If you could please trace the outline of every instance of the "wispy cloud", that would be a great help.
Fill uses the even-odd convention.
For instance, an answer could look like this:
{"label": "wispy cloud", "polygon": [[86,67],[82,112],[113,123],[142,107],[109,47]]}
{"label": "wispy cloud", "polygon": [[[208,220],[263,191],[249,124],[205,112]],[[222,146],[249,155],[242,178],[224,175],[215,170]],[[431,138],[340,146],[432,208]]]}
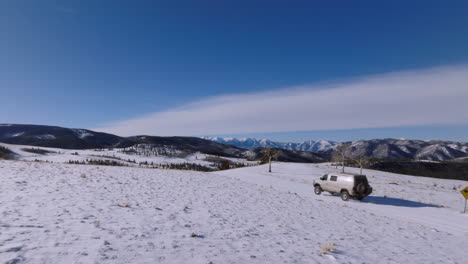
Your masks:
{"label": "wispy cloud", "polygon": [[181,135],[230,134],[297,131],[391,127],[442,124],[468,124],[468,66],[453,66],[414,71],[397,72],[333,84],[295,87],[267,92],[218,96],[195,102],[179,108],[149,114],[138,118],[105,125],[95,130],[122,135]]}

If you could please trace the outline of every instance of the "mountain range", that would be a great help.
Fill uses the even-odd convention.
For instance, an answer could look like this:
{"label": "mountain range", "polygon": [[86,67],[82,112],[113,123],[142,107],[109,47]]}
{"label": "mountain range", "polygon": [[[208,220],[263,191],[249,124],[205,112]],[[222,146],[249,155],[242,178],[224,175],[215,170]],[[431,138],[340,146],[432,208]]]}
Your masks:
{"label": "mountain range", "polygon": [[130,147],[139,144],[149,144],[173,146],[180,150],[190,152],[202,152],[207,154],[234,157],[239,157],[245,150],[234,146],[222,144],[195,137],[170,137],[142,136],[122,137],[110,134],[97,132],[91,130],[66,128],[53,126],[33,125],[11,124],[0,124],[0,142],[14,144],[69,149],[85,149],[108,148],[121,148]]}
{"label": "mountain range", "polygon": [[[245,158],[251,160],[258,160],[263,154],[263,149],[250,150],[197,137],[173,137],[143,136],[120,137],[120,136],[83,129],[67,128],[52,126],[14,124],[0,124],[0,142],[14,144],[67,149],[87,149],[120,148],[130,147],[139,144],[148,144],[166,146],[170,146],[182,151],[189,153],[201,152],[207,154],[228,157]],[[278,157],[278,161],[301,162],[323,162],[329,160],[329,155],[325,154],[286,150],[279,150]]]}
{"label": "mountain range", "polygon": [[209,137],[203,137],[219,143],[231,145],[243,148],[252,149],[262,147],[267,147],[283,149],[294,151],[304,151],[316,153],[325,153],[329,154],[335,152],[337,146],[344,143],[349,146],[346,152],[347,156],[352,156],[358,153],[367,157],[383,159],[410,159],[439,161],[457,159],[468,157],[468,143],[464,142],[433,140],[429,141],[401,139],[381,139],[363,140],[341,143],[327,140],[313,141],[311,140],[300,143],[286,142],[279,142],[266,139],[259,140],[251,138],[231,138]]}
{"label": "mountain range", "polygon": [[309,140],[301,143],[287,142],[282,142],[274,141],[267,139],[262,139],[260,140],[252,138],[232,138],[210,137],[202,137],[202,138],[214,141],[219,143],[231,145],[236,146],[241,148],[250,149],[261,147],[266,147],[282,149],[290,150],[295,151],[302,151],[324,153],[329,153],[334,150],[334,147],[340,143],[326,140],[315,141]]}
{"label": "mountain range", "polygon": [[263,154],[266,147],[278,149],[278,156],[280,161],[307,162],[320,162],[327,161],[340,144],[345,144],[349,146],[345,152],[349,157],[358,154],[366,157],[384,159],[407,159],[441,161],[450,160],[462,161],[468,157],[468,143],[464,142],[433,140],[429,141],[402,139],[382,139],[362,140],[342,143],[326,140],[314,141],[310,140],[301,143],[287,142],[279,142],[266,139],[259,140],[251,138],[235,138],[205,137],[201,138],[195,137],[177,137],[139,136],[125,137],[83,129],[66,128],[54,126],[11,124],[0,124],[0,142],[14,144],[71,149],[119,148],[128,147],[138,144],[149,144],[171,146],[186,152],[200,152],[212,155],[245,158],[253,160],[259,159]]}

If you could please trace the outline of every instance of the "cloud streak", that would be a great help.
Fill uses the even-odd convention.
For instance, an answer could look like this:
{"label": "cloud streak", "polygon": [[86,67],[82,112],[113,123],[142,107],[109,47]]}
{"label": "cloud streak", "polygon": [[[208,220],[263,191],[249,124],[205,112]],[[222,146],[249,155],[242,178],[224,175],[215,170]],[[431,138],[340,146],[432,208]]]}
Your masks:
{"label": "cloud streak", "polygon": [[141,117],[105,125],[95,130],[126,136],[133,135],[189,136],[199,135],[255,133],[370,128],[447,124],[468,124],[468,66],[464,66],[444,67],[413,71],[398,72],[367,77],[355,80],[323,85],[313,85],[283,89],[267,92],[218,96],[195,102],[182,107],[149,114]]}

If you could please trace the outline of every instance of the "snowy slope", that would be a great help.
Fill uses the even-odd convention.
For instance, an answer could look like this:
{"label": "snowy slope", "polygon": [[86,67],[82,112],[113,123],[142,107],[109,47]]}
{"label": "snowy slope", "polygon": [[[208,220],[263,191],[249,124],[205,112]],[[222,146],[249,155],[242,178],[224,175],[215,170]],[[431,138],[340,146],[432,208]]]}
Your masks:
{"label": "snowy slope", "polygon": [[[211,173],[120,167],[75,165],[18,161],[0,161],[0,263],[462,263],[468,256],[468,252],[460,249],[468,247],[468,216],[460,214],[462,204],[461,195],[451,187],[465,186],[467,182],[424,178],[368,171],[375,193],[361,203],[356,201],[343,202],[337,197],[327,195],[315,196],[312,192],[311,181],[325,172],[335,170],[326,165],[274,163],[272,175],[262,166]],[[337,243],[332,254],[320,254],[321,247],[329,242]]]}
{"label": "snowy slope", "polygon": [[[156,164],[155,165],[172,163],[179,164],[186,163],[197,164],[208,167],[213,167],[213,162],[205,159],[211,156],[200,152],[184,155],[181,151],[175,150],[171,150],[172,155],[143,155],[143,153],[135,154],[123,152],[132,148],[120,148],[96,150],[92,149],[86,150],[61,149],[55,148],[38,147],[0,143],[0,146],[6,147],[17,154],[16,158],[20,160],[33,161],[41,161],[67,163],[71,161],[100,160],[116,161],[129,166],[145,166],[138,163]],[[224,158],[234,162],[248,164],[255,164],[256,162],[238,158]],[[30,148],[50,151],[50,153],[42,154],[31,153],[23,150],[26,149],[32,149]],[[129,159],[133,162],[128,162]]]}

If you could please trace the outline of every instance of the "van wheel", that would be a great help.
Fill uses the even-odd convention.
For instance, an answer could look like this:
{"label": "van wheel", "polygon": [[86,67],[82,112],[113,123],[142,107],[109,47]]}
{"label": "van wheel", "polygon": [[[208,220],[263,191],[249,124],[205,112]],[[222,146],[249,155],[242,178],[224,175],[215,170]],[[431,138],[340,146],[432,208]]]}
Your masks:
{"label": "van wheel", "polygon": [[319,185],[315,186],[314,191],[314,192],[316,195],[320,195],[322,192],[322,190],[320,186]]}
{"label": "van wheel", "polygon": [[341,193],[341,197],[343,201],[348,201],[349,199],[349,193],[346,191],[342,191]]}
{"label": "van wheel", "polygon": [[363,196],[356,196],[356,199],[360,201],[365,197]]}

